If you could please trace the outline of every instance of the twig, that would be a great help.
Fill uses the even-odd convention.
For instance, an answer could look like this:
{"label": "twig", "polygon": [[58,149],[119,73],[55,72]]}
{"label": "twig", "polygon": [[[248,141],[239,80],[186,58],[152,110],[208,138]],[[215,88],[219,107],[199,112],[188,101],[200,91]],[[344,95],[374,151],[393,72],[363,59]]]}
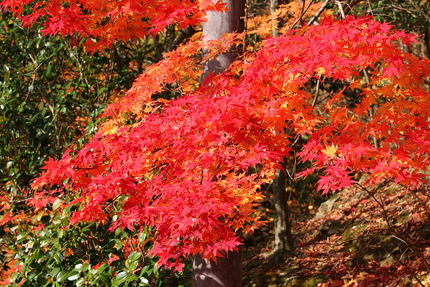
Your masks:
{"label": "twig", "polygon": [[311,0],[307,6],[308,7],[304,8],[305,4],[305,1],[303,1],[302,11],[301,14],[295,21],[291,26],[289,29],[289,30],[293,30],[298,22],[302,20],[302,18],[306,12],[307,12],[311,5],[312,3],[313,5],[314,0]]}
{"label": "twig", "polygon": [[338,5],[340,14],[341,14],[341,19],[345,19],[346,15],[345,17],[345,13],[343,9],[342,3],[340,1],[336,0],[335,3]]}
{"label": "twig", "polygon": [[325,9],[328,4],[330,1],[331,0],[326,0],[317,12],[309,21],[307,24],[307,25],[311,25],[315,22]]}
{"label": "twig", "polygon": [[316,107],[315,106],[317,102],[318,96],[319,98],[319,92],[320,82],[321,76],[320,79],[317,79],[316,88],[314,99],[312,105],[312,107]]}
{"label": "twig", "polygon": [[357,5],[362,1],[364,0],[354,0],[349,3],[345,3],[344,7],[343,5],[343,10],[345,14],[346,14],[353,9],[353,7]]}
{"label": "twig", "polygon": [[371,5],[370,0],[367,0],[368,5],[369,7],[370,13],[373,17],[374,15]]}

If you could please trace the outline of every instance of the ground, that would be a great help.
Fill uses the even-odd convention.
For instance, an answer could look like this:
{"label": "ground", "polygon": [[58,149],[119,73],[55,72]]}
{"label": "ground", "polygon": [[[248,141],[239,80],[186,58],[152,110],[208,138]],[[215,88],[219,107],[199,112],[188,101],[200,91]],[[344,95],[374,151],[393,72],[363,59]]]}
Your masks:
{"label": "ground", "polygon": [[[293,232],[296,242],[296,251],[288,252],[283,256],[274,256],[270,254],[273,237],[269,220],[268,226],[247,239],[244,255],[244,286],[264,287],[273,286],[370,286],[430,286],[430,221],[429,223],[430,211],[428,204],[430,197],[430,190],[427,186],[417,190],[408,190],[402,187],[389,183],[387,185],[370,190],[357,186],[326,197],[314,196],[317,200],[300,204],[293,197],[289,202],[291,207]],[[323,200],[323,204],[318,204]]]}

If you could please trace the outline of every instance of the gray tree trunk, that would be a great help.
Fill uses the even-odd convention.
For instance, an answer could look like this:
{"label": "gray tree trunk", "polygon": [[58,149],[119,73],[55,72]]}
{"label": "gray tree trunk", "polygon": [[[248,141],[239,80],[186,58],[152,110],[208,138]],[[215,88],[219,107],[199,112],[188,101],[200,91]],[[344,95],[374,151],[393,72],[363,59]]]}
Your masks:
{"label": "gray tree trunk", "polygon": [[[228,252],[225,258],[217,258],[217,262],[203,260],[199,254],[194,257],[193,268],[193,287],[242,287],[242,249],[240,248],[238,252]],[[216,40],[222,37],[225,33],[240,32],[244,31],[244,18],[245,0],[225,0],[222,2],[227,3],[228,11],[224,13],[211,11],[207,15],[207,22],[204,23],[203,30],[204,41]],[[241,51],[229,51],[206,63],[205,71],[203,77],[204,78],[210,73],[220,73],[230,65],[237,57]]]}
{"label": "gray tree trunk", "polygon": [[194,258],[193,269],[193,286],[196,287],[242,287],[242,248],[240,248],[238,252],[228,252],[227,257],[225,258],[217,258],[216,264],[212,259],[208,262],[202,259],[200,255],[196,255]]}
{"label": "gray tree trunk", "polygon": [[[203,23],[203,38],[205,42],[212,40],[217,40],[227,33],[238,32],[244,32],[245,0],[225,0],[222,2],[226,3],[229,10],[224,13],[212,11],[207,13],[207,22]],[[220,55],[215,59],[210,61],[206,64],[204,76],[202,77],[206,77],[208,73],[220,73],[230,65],[239,55],[242,51],[233,50],[229,52]]]}
{"label": "gray tree trunk", "polygon": [[[278,169],[272,183],[273,199],[274,225],[275,241],[273,251],[273,256],[281,258],[284,256],[287,250],[293,251],[294,245],[289,218],[289,210],[287,205],[286,186],[286,175],[284,171]],[[270,8],[272,16],[273,25],[272,36],[274,37],[278,37],[278,20],[275,13],[278,7],[278,0],[270,0]]]}
{"label": "gray tree trunk", "polygon": [[275,178],[272,183],[273,199],[274,225],[275,241],[274,243],[273,256],[278,256],[280,260],[284,256],[288,250],[293,252],[294,246],[293,238],[292,236],[289,218],[289,210],[287,205],[286,186],[286,181],[285,172],[280,169],[276,170],[276,174]]}
{"label": "gray tree trunk", "polygon": [[272,33],[273,38],[278,36],[278,22],[279,20],[275,13],[278,7],[278,0],[270,0],[270,8],[272,19],[271,18],[273,26]]}

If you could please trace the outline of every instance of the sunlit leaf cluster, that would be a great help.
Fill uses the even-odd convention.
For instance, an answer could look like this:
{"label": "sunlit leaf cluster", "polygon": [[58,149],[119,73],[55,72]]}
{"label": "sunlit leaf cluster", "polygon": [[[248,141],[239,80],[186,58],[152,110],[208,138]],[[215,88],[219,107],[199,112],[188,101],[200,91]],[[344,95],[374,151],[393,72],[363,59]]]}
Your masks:
{"label": "sunlit leaf cluster", "polygon": [[[273,179],[274,172],[297,138],[309,138],[300,153],[301,159],[312,161],[313,167],[302,175],[317,170],[323,171],[318,187],[325,193],[341,189],[354,183],[353,173],[371,174],[369,185],[390,180],[412,187],[419,185],[422,180],[428,154],[429,91],[425,81],[429,74],[429,62],[405,53],[397,47],[400,40],[405,46],[414,41],[414,37],[368,18],[349,17],[340,22],[328,17],[318,25],[289,31],[279,37],[264,41],[260,51],[247,53],[222,74],[209,76],[196,90],[188,89],[180,98],[168,101],[152,99],[168,82],[180,85],[189,77],[178,71],[189,63],[201,63],[194,57],[196,50],[185,47],[179,50],[181,62],[171,57],[151,67],[137,81],[126,97],[107,109],[105,118],[118,122],[102,130],[81,150],[68,150],[60,161],[48,160],[45,173],[32,185],[48,194],[50,187],[58,185],[62,191],[80,191],[81,209],[73,214],[71,223],[94,221],[105,222],[112,214],[118,217],[110,226],[131,229],[135,226],[151,226],[154,231],[154,245],[150,253],[158,257],[160,265],[182,269],[181,259],[200,252],[206,258],[214,258],[229,250],[234,250],[240,244],[239,231],[248,232],[262,224],[252,216],[254,206],[261,197],[260,185]],[[328,82],[337,83],[338,89],[325,92],[318,88]],[[112,210],[111,203],[119,199],[123,205],[120,211]],[[129,117],[134,120],[128,124],[123,120]],[[307,88],[317,82],[315,90]]]}

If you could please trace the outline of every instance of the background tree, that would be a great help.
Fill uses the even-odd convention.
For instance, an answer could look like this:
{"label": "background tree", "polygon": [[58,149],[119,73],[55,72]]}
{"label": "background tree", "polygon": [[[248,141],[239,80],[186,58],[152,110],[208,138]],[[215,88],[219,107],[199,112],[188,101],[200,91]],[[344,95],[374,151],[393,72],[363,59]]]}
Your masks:
{"label": "background tree", "polygon": [[[193,271],[193,287],[203,286],[207,287],[214,286],[233,286],[237,287],[242,286],[242,251],[240,247],[238,251],[230,251],[221,255],[216,261],[203,259],[199,253],[194,256]],[[203,23],[203,41],[207,42],[222,39],[225,34],[230,33],[243,33],[245,25],[245,0],[229,0],[224,2],[228,11],[223,12],[215,11],[209,11],[207,14],[207,21]],[[208,76],[209,72],[217,74],[222,72],[230,66],[242,52],[243,45],[231,47],[225,52],[216,56],[214,59],[210,59],[205,63],[203,79]]]}

